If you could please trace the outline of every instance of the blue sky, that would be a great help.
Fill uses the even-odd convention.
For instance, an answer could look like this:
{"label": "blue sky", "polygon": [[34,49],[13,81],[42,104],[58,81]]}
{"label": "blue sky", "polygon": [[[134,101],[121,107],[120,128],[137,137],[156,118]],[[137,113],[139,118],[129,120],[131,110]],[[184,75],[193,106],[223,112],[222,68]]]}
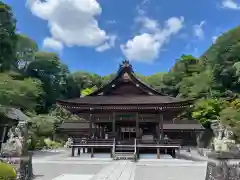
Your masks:
{"label": "blue sky", "polygon": [[37,0],[2,0],[11,6],[17,21],[17,30],[35,40],[38,44],[40,49],[57,52],[64,63],[68,65],[71,71],[84,71],[93,72],[101,75],[105,75],[116,71],[120,62],[125,59],[129,59],[134,67],[135,71],[142,74],[149,75],[161,71],[168,71],[174,63],[177,58],[184,54],[191,54],[198,57],[213,43],[215,38],[225,31],[239,25],[240,5],[240,0],[203,0],[199,1],[187,0],[178,1],[174,0],[101,0],[47,0],[43,1]]}

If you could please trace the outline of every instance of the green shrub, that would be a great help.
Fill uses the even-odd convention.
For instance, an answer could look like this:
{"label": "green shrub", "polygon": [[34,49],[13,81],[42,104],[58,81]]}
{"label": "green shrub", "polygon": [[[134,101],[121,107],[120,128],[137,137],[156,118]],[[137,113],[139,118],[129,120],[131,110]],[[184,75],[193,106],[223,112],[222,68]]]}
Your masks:
{"label": "green shrub", "polygon": [[27,144],[28,150],[35,150],[35,149],[37,143],[37,139],[32,137],[27,140]]}
{"label": "green shrub", "polygon": [[36,149],[36,145],[38,141],[38,138],[34,133],[30,132],[29,138],[27,142],[28,148],[28,150],[35,150]]}
{"label": "green shrub", "polygon": [[43,149],[46,145],[45,140],[44,142],[45,137],[39,137],[38,139],[37,137],[37,142],[35,148],[36,149]]}
{"label": "green shrub", "polygon": [[1,179],[4,179],[15,180],[17,176],[15,169],[9,164],[2,162],[0,162],[0,175]]}
{"label": "green shrub", "polygon": [[60,142],[52,141],[52,140],[48,138],[44,140],[47,147],[48,148],[49,148],[53,149],[62,147],[62,144]]}

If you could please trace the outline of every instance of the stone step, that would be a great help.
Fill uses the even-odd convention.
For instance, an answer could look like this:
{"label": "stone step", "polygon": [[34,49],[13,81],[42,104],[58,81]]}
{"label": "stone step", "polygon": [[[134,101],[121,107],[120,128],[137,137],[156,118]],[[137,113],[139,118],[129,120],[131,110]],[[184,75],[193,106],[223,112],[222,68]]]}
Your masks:
{"label": "stone step", "polygon": [[134,148],[128,147],[120,148],[122,147],[119,147],[115,148],[115,151],[134,151]]}
{"label": "stone step", "polygon": [[115,152],[114,156],[112,157],[115,159],[134,159],[134,152]]}
{"label": "stone step", "polygon": [[122,152],[115,152],[115,154],[134,154],[134,152],[132,151],[126,151]]}

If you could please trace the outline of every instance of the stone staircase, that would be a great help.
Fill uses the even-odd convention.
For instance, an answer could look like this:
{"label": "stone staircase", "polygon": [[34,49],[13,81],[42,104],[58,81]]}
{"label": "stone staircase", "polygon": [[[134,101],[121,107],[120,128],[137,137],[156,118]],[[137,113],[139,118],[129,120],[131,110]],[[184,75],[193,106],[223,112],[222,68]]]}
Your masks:
{"label": "stone staircase", "polygon": [[113,159],[117,160],[124,159],[129,159],[134,160],[135,156],[134,149],[134,147],[116,147],[115,152],[113,158]]}
{"label": "stone staircase", "polygon": [[131,145],[127,144],[120,144],[122,145],[115,144],[115,147],[113,149],[113,159],[116,160],[120,160],[125,159],[125,160],[127,159],[136,161],[137,156],[136,155],[136,140],[135,143]]}

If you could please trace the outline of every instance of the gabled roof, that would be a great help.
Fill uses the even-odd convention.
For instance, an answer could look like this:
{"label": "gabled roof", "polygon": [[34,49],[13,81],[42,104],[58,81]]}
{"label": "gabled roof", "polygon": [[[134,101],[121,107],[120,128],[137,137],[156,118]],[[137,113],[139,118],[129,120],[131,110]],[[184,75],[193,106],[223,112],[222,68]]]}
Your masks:
{"label": "gabled roof", "polygon": [[119,69],[117,73],[113,79],[107,84],[88,95],[89,96],[103,96],[113,88],[120,82],[127,82],[131,83],[136,86],[136,88],[144,92],[145,92],[146,95],[163,95],[163,94],[157,91],[146,84],[144,83],[134,75],[134,70],[133,72],[132,65],[128,62],[130,61],[125,60],[120,65]]}
{"label": "gabled roof", "polygon": [[22,111],[16,108],[5,107],[5,109],[3,106],[0,105],[0,109],[1,108],[4,108],[4,110],[1,111],[0,114],[2,113],[2,115],[10,119],[18,121],[26,121],[30,118],[29,117],[25,115]]}
{"label": "gabled roof", "polygon": [[159,106],[157,105],[163,106],[161,105],[170,106],[179,106],[183,105],[184,107],[189,105],[193,101],[189,100],[186,100],[178,98],[171,97],[163,94],[155,90],[138,79],[135,75],[131,65],[128,61],[123,61],[120,65],[119,69],[117,73],[113,79],[107,84],[87,96],[72,99],[64,100],[58,100],[57,102],[65,107],[74,107],[79,108],[79,106],[89,107],[96,105],[100,106],[113,105],[154,105]]}
{"label": "gabled roof", "polygon": [[4,114],[6,115],[6,116],[11,119],[19,121],[26,121],[30,118],[24,114],[21,110],[13,108],[12,108]]}

